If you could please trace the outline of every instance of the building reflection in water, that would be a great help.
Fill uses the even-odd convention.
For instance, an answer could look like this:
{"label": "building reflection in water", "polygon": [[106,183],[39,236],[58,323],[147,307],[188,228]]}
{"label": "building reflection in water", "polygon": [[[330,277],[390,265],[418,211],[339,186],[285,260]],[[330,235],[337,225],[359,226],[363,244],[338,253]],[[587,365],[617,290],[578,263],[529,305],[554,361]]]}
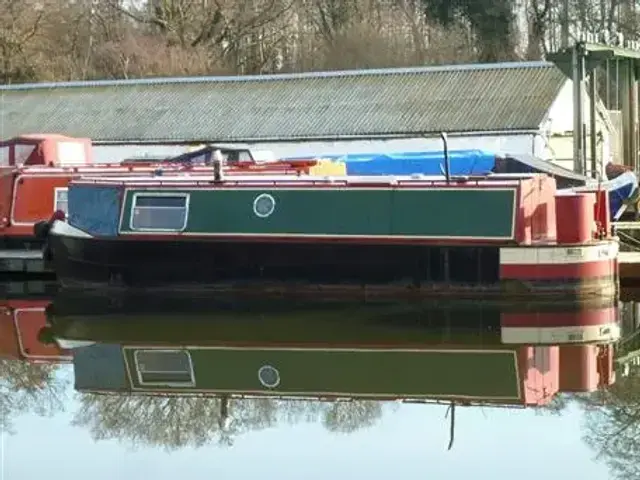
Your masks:
{"label": "building reflection in water", "polygon": [[[13,383],[11,397],[21,390],[39,402],[38,394],[45,396],[54,367],[64,361],[73,363],[75,389],[81,393],[81,408],[74,421],[90,429],[96,438],[128,437],[144,443],[172,447],[204,444],[216,438],[225,445],[244,432],[269,427],[282,420],[317,419],[334,431],[351,431],[374,424],[388,407],[383,401],[446,404],[451,429],[449,449],[455,440],[456,409],[473,406],[561,410],[569,397],[596,411],[613,396],[617,376],[629,375],[628,363],[613,360],[633,358],[635,333],[618,321],[618,305],[609,303],[512,305],[472,301],[425,302],[413,304],[297,304],[290,301],[224,300],[178,296],[153,300],[131,296],[117,302],[99,297],[61,294],[52,302],[28,299],[5,301],[1,308],[2,356],[21,361],[8,363],[26,365],[25,374]],[[5,367],[5,377],[18,374]],[[44,366],[52,371],[32,373]]]}

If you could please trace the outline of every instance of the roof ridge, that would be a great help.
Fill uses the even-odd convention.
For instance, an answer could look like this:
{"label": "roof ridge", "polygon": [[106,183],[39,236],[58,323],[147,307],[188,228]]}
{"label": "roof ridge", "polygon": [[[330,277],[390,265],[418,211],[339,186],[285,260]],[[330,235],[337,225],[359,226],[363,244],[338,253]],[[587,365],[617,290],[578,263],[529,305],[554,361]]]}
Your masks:
{"label": "roof ridge", "polygon": [[281,81],[307,79],[357,77],[444,73],[457,72],[461,73],[492,70],[521,69],[543,69],[556,68],[553,63],[545,61],[514,62],[472,64],[462,64],[376,69],[315,72],[235,76],[205,76],[183,77],[161,77],[137,79],[113,80],[99,80],[31,83],[7,85],[0,85],[0,92],[65,88],[92,88],[122,86],[181,85],[223,82],[252,82]]}

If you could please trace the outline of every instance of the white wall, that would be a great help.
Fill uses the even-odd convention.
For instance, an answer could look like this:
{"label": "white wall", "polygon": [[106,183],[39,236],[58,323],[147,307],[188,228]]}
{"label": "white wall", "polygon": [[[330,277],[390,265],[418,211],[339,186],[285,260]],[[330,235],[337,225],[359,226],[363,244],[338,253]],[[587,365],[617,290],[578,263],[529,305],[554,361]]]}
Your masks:
{"label": "white wall", "polygon": [[[541,127],[548,141],[546,147],[547,155],[556,159],[556,163],[566,168],[573,169],[573,116],[574,112],[573,99],[573,84],[572,80],[567,80],[550,109],[546,120]],[[603,108],[599,107],[596,122],[596,126],[599,133],[597,141],[598,145],[597,155],[599,162],[598,168],[602,172],[606,163],[612,159],[612,152],[613,137],[614,133],[605,118],[608,114]],[[583,117],[587,130],[587,136],[586,140],[587,148],[587,157],[588,167],[590,163],[590,118],[589,97],[585,88],[584,95]]]}
{"label": "white wall", "polygon": [[188,147],[180,146],[149,146],[139,145],[117,146],[93,145],[94,162],[99,163],[112,163],[119,162],[128,157],[149,155],[153,156],[158,155],[176,156],[186,151]]}

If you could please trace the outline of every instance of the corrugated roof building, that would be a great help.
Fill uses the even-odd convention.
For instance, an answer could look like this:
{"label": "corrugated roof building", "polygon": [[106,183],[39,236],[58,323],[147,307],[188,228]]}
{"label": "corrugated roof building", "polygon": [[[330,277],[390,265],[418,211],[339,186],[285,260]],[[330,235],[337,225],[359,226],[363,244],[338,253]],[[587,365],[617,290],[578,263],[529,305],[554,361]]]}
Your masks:
{"label": "corrugated roof building", "polygon": [[[452,148],[468,147],[517,150],[542,156],[554,156],[548,138],[551,132],[572,130],[571,81],[550,62],[514,62],[505,63],[238,77],[208,77],[107,81],[0,86],[0,124],[4,139],[25,133],[51,132],[88,137],[99,143],[163,143],[219,141],[288,144],[279,154],[320,154],[326,151],[381,149],[381,143],[400,138],[407,139],[388,148],[409,150],[441,147],[415,143],[444,131],[461,138]],[[480,136],[491,141],[477,143]],[[516,137],[528,141],[515,144]]]}
{"label": "corrugated roof building", "polygon": [[205,140],[233,141],[320,140],[350,137],[381,137],[440,132],[516,131],[538,129],[567,78],[551,63],[535,62],[300,74],[236,77],[213,77],[36,84],[0,87],[0,115],[5,137],[25,133],[47,131],[76,136],[87,136],[99,141],[178,141]]}

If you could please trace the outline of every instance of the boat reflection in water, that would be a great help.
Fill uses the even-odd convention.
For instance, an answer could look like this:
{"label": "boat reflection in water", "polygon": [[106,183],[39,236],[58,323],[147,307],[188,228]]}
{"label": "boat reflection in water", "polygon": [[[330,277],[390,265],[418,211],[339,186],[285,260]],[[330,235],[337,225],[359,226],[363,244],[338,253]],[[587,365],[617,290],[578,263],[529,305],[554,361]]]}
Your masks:
{"label": "boat reflection in water", "polygon": [[42,328],[46,326],[45,308],[50,304],[51,300],[36,298],[30,298],[26,295],[15,298],[0,300],[0,358],[25,361],[35,363],[66,363],[71,361],[71,353],[68,349],[61,347],[65,344],[63,340],[59,343],[44,343],[39,340],[38,336]]}
{"label": "boat reflection in water", "polygon": [[558,392],[590,392],[614,383],[613,346],[620,336],[616,306],[605,303],[585,305],[512,305],[470,302],[359,304],[299,305],[288,302],[224,301],[199,298],[128,299],[114,306],[107,299],[59,296],[47,309],[47,325],[37,333],[41,342],[72,347],[76,390],[83,392],[163,396],[187,395],[214,396],[221,400],[218,418],[223,426],[234,416],[229,401],[248,398],[295,399],[321,401],[346,400],[394,400],[443,403],[454,406],[485,405],[512,407],[548,405]]}

